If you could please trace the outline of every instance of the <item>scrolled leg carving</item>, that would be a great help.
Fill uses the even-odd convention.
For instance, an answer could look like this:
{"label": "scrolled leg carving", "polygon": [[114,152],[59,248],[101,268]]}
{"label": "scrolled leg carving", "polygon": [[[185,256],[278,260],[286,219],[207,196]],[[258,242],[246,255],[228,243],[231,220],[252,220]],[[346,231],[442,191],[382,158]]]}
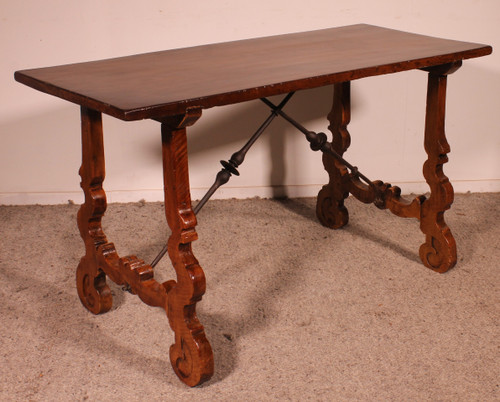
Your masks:
{"label": "scrolled leg carving", "polygon": [[106,276],[103,271],[98,270],[97,272],[92,268],[96,265],[92,262],[89,262],[87,258],[83,256],[77,268],[76,278],[77,282],[77,289],[79,297],[82,303],[88,310],[94,314],[99,314],[104,313],[110,310],[112,306],[112,295],[109,287],[106,283]]}
{"label": "scrolled leg carving", "polygon": [[98,266],[97,248],[108,242],[101,228],[101,220],[106,208],[106,197],[102,185],[105,174],[101,116],[99,112],[82,107],[81,111],[82,125],[82,164],[80,170],[81,184],[85,197],[85,201],[78,212],[77,221],[81,236],[85,244],[86,254],[81,260],[77,269],[76,278],[78,294],[83,305],[94,314],[104,313],[112,307],[112,296],[109,288],[106,284],[106,275]]}
{"label": "scrolled leg carving", "polygon": [[167,314],[171,328],[175,333],[175,342],[170,349],[170,359],[175,372],[183,382],[190,386],[195,386],[207,380],[212,376],[214,369],[213,353],[210,345],[205,335],[204,330],[196,315],[196,304],[205,292],[205,277],[203,272],[192,252],[191,242],[197,239],[197,234],[195,230],[196,218],[191,206],[188,170],[186,131],[186,127],[194,123],[201,116],[201,110],[196,109],[187,111],[185,116],[162,119],[162,145],[164,169],[165,209],[168,224],[172,232],[168,242],[168,253],[177,274],[177,280],[168,282],[165,286],[168,293]]}
{"label": "scrolled leg carving", "polygon": [[[322,188],[318,195],[316,210],[316,214],[321,224],[327,227],[336,229],[345,226],[348,222],[349,216],[348,211],[344,205],[344,200],[349,196],[350,176],[347,168],[340,162],[327,152],[324,152],[322,157],[324,166],[329,175],[329,183]],[[334,96],[332,109],[327,119],[330,121],[329,129],[332,133],[332,147],[341,157],[350,145],[350,135],[347,129],[350,119],[350,81],[334,84]]]}
{"label": "scrolled leg carving", "polygon": [[401,196],[401,189],[398,187],[378,180],[373,182],[375,189],[376,196],[374,200],[374,205],[380,209],[388,209],[397,216],[407,218],[415,218],[419,219],[421,214],[421,208],[422,204],[427,198],[423,195],[418,196],[411,201]]}
{"label": "scrolled leg carving", "polygon": [[168,292],[168,308],[167,313],[170,324],[175,333],[175,342],[170,348],[170,358],[173,369],[182,381],[191,386],[197,385],[209,379],[213,373],[213,355],[211,347],[205,335],[204,330],[196,315],[195,306],[205,292],[205,278],[201,268],[192,254],[190,246],[182,245],[176,249],[173,241],[169,241],[169,255],[172,261],[178,261],[174,265],[177,272],[182,272],[181,276]]}
{"label": "scrolled leg carving", "polygon": [[168,251],[177,275],[177,281],[171,280],[161,284],[155,280],[153,268],[135,256],[119,257],[113,244],[108,241],[102,229],[101,221],[106,209],[106,196],[102,186],[105,174],[101,113],[82,107],[82,165],[80,169],[81,185],[85,195],[85,201],[78,213],[78,226],[87,251],[78,266],[76,275],[78,294],[85,307],[94,314],[104,313],[111,308],[112,298],[110,290],[106,283],[106,275],[118,285],[127,285],[131,292],[138,295],[146,304],[164,308],[175,335],[175,342],[170,349],[170,358],[174,369],[179,378],[188,385],[195,386],[212,377],[214,367],[212,350],[205,336],[203,327],[196,316],[195,306],[205,292],[205,279],[203,271],[192,253],[191,244],[197,237],[195,229],[196,219],[191,207],[188,173],[185,127],[194,123],[202,112],[197,109],[190,109],[185,115],[162,119],[162,144],[164,163],[165,201],[167,220],[172,231],[168,244]]}
{"label": "scrolled leg carving", "polygon": [[420,256],[425,266],[442,273],[453,267],[457,261],[456,244],[452,234],[444,219],[444,212],[450,208],[454,198],[453,188],[443,171],[443,164],[448,161],[447,154],[451,151],[445,135],[445,108],[447,75],[452,73],[460,67],[461,63],[459,62],[429,69],[426,114],[424,145],[428,158],[423,167],[423,173],[431,191],[431,196],[422,203],[420,219],[420,226],[422,231],[426,236],[426,241],[420,248]]}
{"label": "scrolled leg carving", "polygon": [[[454,197],[453,188],[443,171],[443,166],[448,160],[450,148],[445,135],[445,108],[447,76],[457,70],[461,65],[461,61],[422,69],[429,72],[424,145],[428,157],[423,168],[424,177],[430,188],[431,195],[428,199],[423,194],[410,201],[401,196],[401,190],[397,187],[381,181],[364,181],[370,185],[361,182],[355,172],[350,173],[344,164],[328,152],[323,153],[324,166],[330,177],[329,183],[319,192],[316,211],[320,222],[327,227],[339,228],[348,223],[348,212],[344,205],[344,199],[350,194],[365,203],[374,203],[379,209],[388,209],[398,217],[410,217],[419,219],[422,232],[426,235],[426,241],[420,248],[420,256],[424,265],[438,272],[445,272],[455,265],[457,258],[455,241],[444,219],[444,214],[451,206]],[[333,106],[328,118],[331,124],[329,128],[333,135],[332,148],[341,157],[350,145],[350,136],[347,130],[347,126],[350,120],[350,82],[335,84]]]}

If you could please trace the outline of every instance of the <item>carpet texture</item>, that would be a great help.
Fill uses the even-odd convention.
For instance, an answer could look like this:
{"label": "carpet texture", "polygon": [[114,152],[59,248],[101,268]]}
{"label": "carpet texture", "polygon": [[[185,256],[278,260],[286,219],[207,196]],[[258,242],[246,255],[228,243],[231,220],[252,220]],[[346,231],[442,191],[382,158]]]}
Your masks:
{"label": "carpet texture", "polygon": [[[207,276],[207,291],[197,310],[215,354],[215,375],[209,382],[191,389],[181,383],[171,369],[167,351],[173,339],[164,311],[144,305],[139,299],[109,282],[114,295],[112,311],[95,317],[81,306],[75,289],[75,269],[84,250],[76,225],[77,206],[0,206],[0,355],[0,401],[355,401],[500,401],[499,328],[500,194],[458,194],[446,218],[458,244],[459,260],[457,266],[445,274],[437,274],[421,265],[417,251],[423,240],[417,221],[400,218],[348,198],[350,225],[337,231],[324,228],[316,221],[314,199],[210,201],[198,215],[199,240],[193,243],[194,252]],[[114,242],[121,257],[132,253],[151,262],[169,235],[161,203],[110,204],[103,225],[109,239]],[[156,278],[161,281],[174,277],[167,258],[156,267]]]}

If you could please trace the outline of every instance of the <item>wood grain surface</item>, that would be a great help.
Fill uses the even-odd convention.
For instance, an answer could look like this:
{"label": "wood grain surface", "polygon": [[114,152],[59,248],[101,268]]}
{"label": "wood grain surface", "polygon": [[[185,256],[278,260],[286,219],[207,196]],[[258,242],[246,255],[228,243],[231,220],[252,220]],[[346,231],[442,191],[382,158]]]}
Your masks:
{"label": "wood grain surface", "polygon": [[352,80],[364,77],[438,65],[489,54],[493,48],[485,45],[441,39],[363,24],[351,26],[171,50],[77,64],[19,71],[15,73],[16,80],[36,89],[124,120],[135,120],[181,114],[193,106],[204,108],[240,102],[262,97]]}

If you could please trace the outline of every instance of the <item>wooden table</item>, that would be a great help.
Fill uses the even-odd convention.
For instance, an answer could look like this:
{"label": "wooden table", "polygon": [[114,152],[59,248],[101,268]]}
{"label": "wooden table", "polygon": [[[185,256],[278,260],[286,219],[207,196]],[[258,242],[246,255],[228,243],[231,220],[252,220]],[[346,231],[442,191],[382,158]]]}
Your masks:
{"label": "wooden table", "polygon": [[[175,372],[184,383],[193,386],[210,379],[214,369],[212,350],[195,312],[196,304],[205,292],[205,276],[192,251],[191,242],[197,239],[195,213],[191,206],[186,138],[186,129],[200,118],[203,109],[328,85],[334,86],[333,106],[328,118],[333,141],[328,142],[324,134],[307,131],[275,105],[264,99],[272,110],[269,121],[279,114],[303,131],[313,150],[322,150],[324,166],[331,180],[318,193],[317,216],[323,225],[338,229],[348,223],[348,213],[343,201],[350,193],[363,202],[388,209],[398,216],[418,218],[426,239],[419,252],[424,265],[438,272],[445,272],[456,263],[456,243],[443,217],[453,202],[453,189],[442,169],[450,149],[444,133],[446,78],[461,66],[462,60],[491,54],[491,46],[435,38],[367,25],[355,25],[344,27],[165,51],[85,63],[20,71],[15,73],[15,80],[34,88],[81,105],[82,145],[81,186],[86,197],[78,213],[78,226],[86,248],[86,254],[78,265],[76,277],[79,297],[86,308],[96,315],[110,310],[112,298],[105,276],[118,284],[126,286],[147,304],[164,308],[176,338],[170,349],[170,359]],[[155,281],[153,267],[135,256],[119,257],[113,244],[107,240],[100,224],[106,208],[106,197],[102,185],[105,174],[101,112],[123,120],[153,119],[161,123],[166,218],[172,232],[166,247],[178,278],[162,283]],[[342,157],[351,142],[347,127],[350,120],[350,81],[365,77],[418,69],[429,72],[424,143],[428,157],[422,170],[431,190],[430,197],[419,196],[412,200],[402,199],[399,188],[380,181],[370,181]],[[234,155],[217,175],[216,187],[228,180],[242,161],[244,154],[260,133],[256,133],[247,147]]]}

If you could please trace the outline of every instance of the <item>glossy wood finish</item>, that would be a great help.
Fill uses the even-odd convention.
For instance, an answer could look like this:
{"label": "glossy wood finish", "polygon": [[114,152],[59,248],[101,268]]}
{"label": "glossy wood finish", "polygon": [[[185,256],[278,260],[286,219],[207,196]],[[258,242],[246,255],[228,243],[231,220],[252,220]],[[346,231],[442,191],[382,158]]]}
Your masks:
{"label": "glossy wood finish", "polygon": [[17,80],[36,89],[125,120],[153,118],[185,113],[186,109],[193,106],[205,108],[240,102],[272,95],[348,81],[364,77],[442,64],[489,54],[492,50],[490,46],[436,38],[368,25],[361,24],[344,27],[172,50],[78,64],[20,71],[14,75]]}
{"label": "glossy wood finish", "polygon": [[[333,138],[330,145],[325,135],[304,131],[312,149],[323,151],[323,162],[330,179],[318,194],[317,215],[323,225],[337,229],[347,224],[349,216],[343,202],[350,193],[363,202],[387,209],[399,216],[418,218],[426,239],[419,252],[425,265],[439,272],[447,271],[456,263],[456,244],[443,216],[453,201],[453,188],[442,171],[450,149],[444,133],[446,77],[460,67],[462,60],[492,53],[489,46],[434,38],[366,25],[355,25],[347,27],[167,51],[94,62],[16,72],[15,78],[26,85],[81,105],[82,145],[81,185],[86,199],[78,213],[78,226],[85,245],[85,255],[78,265],[76,275],[78,294],[84,306],[95,315],[111,309],[112,296],[105,277],[137,294],[147,305],[164,308],[176,337],[170,348],[170,359],[175,372],[184,383],[193,387],[211,378],[214,368],[213,353],[196,313],[196,306],[205,292],[205,275],[192,251],[191,243],[197,239],[195,214],[191,207],[188,168],[186,128],[196,122],[205,108],[330,84],[334,86],[333,107],[328,117]],[[424,166],[424,175],[431,191],[430,197],[419,196],[412,200],[404,200],[400,189],[382,181],[359,180],[331,151],[343,156],[352,141],[347,128],[350,121],[350,81],[367,76],[391,73],[416,68],[425,69],[429,74],[424,145],[428,156]],[[176,278],[162,283],[155,280],[153,267],[134,255],[121,258],[102,230],[101,221],[106,209],[106,197],[103,187],[105,172],[102,120],[101,112],[126,120],[149,118],[161,122],[166,219],[171,230],[167,245],[168,254],[176,272]]]}
{"label": "glossy wood finish", "polygon": [[162,143],[164,161],[165,209],[168,223],[172,232],[168,242],[169,255],[177,274],[177,278],[161,284],[155,280],[152,267],[133,255],[120,258],[113,243],[108,242],[100,224],[106,208],[106,196],[102,186],[105,174],[101,113],[82,107],[82,165],[80,172],[82,179],[81,185],[85,195],[85,201],[78,212],[78,225],[87,250],[77,269],[77,288],[80,299],[86,308],[94,314],[104,313],[112,307],[112,295],[106,283],[106,275],[116,283],[125,286],[147,304],[165,309],[172,329],[175,333],[175,342],[170,349],[170,359],[176,374],[188,385],[193,386],[210,378],[213,373],[213,355],[210,345],[205,336],[203,327],[197,318],[195,308],[205,291],[205,279],[203,271],[192,253],[191,244],[198,237],[195,230],[196,218],[191,208],[187,163],[186,133],[184,128],[193,123],[202,114],[199,109],[192,110],[185,116],[176,116],[166,120],[162,125]]}
{"label": "glossy wood finish", "polygon": [[85,197],[85,203],[80,207],[77,217],[77,221],[81,236],[84,241],[86,254],[81,260],[77,268],[77,291],[81,301],[88,310],[95,314],[107,312],[112,307],[112,297],[110,289],[106,284],[106,277],[102,268],[99,263],[98,250],[103,246],[110,246],[102,229],[101,220],[106,210],[106,196],[102,186],[105,175],[103,138],[101,113],[81,107],[82,127],[82,164],[79,172],[81,177],[81,184]]}
{"label": "glossy wood finish", "polygon": [[177,274],[177,281],[167,281],[168,301],[167,312],[170,324],[175,333],[175,342],[170,349],[170,357],[173,368],[180,379],[190,386],[196,385],[210,378],[213,374],[214,366],[212,350],[206,338],[203,327],[197,318],[195,308],[197,303],[205,292],[205,277],[203,272],[192,252],[191,242],[197,239],[196,227],[196,217],[191,207],[188,167],[186,132],[186,127],[193,124],[201,115],[201,109],[190,109],[186,115],[167,118],[162,122],[162,143],[166,218],[172,233],[168,241],[168,253]]}
{"label": "glossy wood finish", "polygon": [[426,266],[439,272],[445,272],[456,264],[457,258],[456,243],[444,219],[444,212],[450,208],[454,198],[453,188],[443,171],[443,164],[447,162],[450,148],[445,135],[445,111],[447,76],[457,70],[462,65],[461,61],[441,66],[429,68],[426,114],[424,147],[428,156],[423,168],[424,176],[430,188],[431,196],[422,203],[420,218],[421,229],[426,235],[426,242],[420,248],[420,257]]}
{"label": "glossy wood finish", "polygon": [[[325,169],[329,175],[329,183],[322,188],[318,195],[316,213],[319,220],[324,226],[336,229],[340,228],[348,223],[348,211],[344,205],[344,201],[353,190],[355,181],[357,184],[359,180],[351,176],[345,166],[330,154],[325,152],[323,155],[323,162]],[[330,122],[329,129],[332,134],[332,148],[338,155],[342,156],[349,146],[351,141],[350,135],[347,129],[350,119],[351,114],[350,107],[350,81],[342,83],[334,84],[334,97],[331,111],[327,117]]]}
{"label": "glossy wood finish", "polygon": [[[330,177],[329,183],[322,188],[318,195],[316,212],[319,220],[325,226],[336,229],[348,224],[349,214],[343,203],[350,193],[363,203],[373,203],[381,209],[388,209],[399,217],[419,218],[422,232],[426,235],[426,241],[420,248],[420,256],[424,265],[440,273],[446,272],[456,264],[457,256],[455,240],[444,220],[444,212],[449,209],[453,201],[453,188],[443,171],[443,164],[447,162],[450,148],[445,135],[446,77],[461,67],[462,61],[424,69],[429,71],[427,97],[424,146],[428,156],[423,168],[423,172],[431,193],[429,198],[421,195],[410,201],[402,197],[400,188],[378,180],[369,185],[362,182],[339,161],[330,154],[323,152],[323,164]],[[348,149],[351,139],[347,126],[350,121],[350,81],[334,85],[334,96],[332,109],[328,117],[330,122],[329,128],[333,135],[332,146],[337,153],[341,155]]]}

